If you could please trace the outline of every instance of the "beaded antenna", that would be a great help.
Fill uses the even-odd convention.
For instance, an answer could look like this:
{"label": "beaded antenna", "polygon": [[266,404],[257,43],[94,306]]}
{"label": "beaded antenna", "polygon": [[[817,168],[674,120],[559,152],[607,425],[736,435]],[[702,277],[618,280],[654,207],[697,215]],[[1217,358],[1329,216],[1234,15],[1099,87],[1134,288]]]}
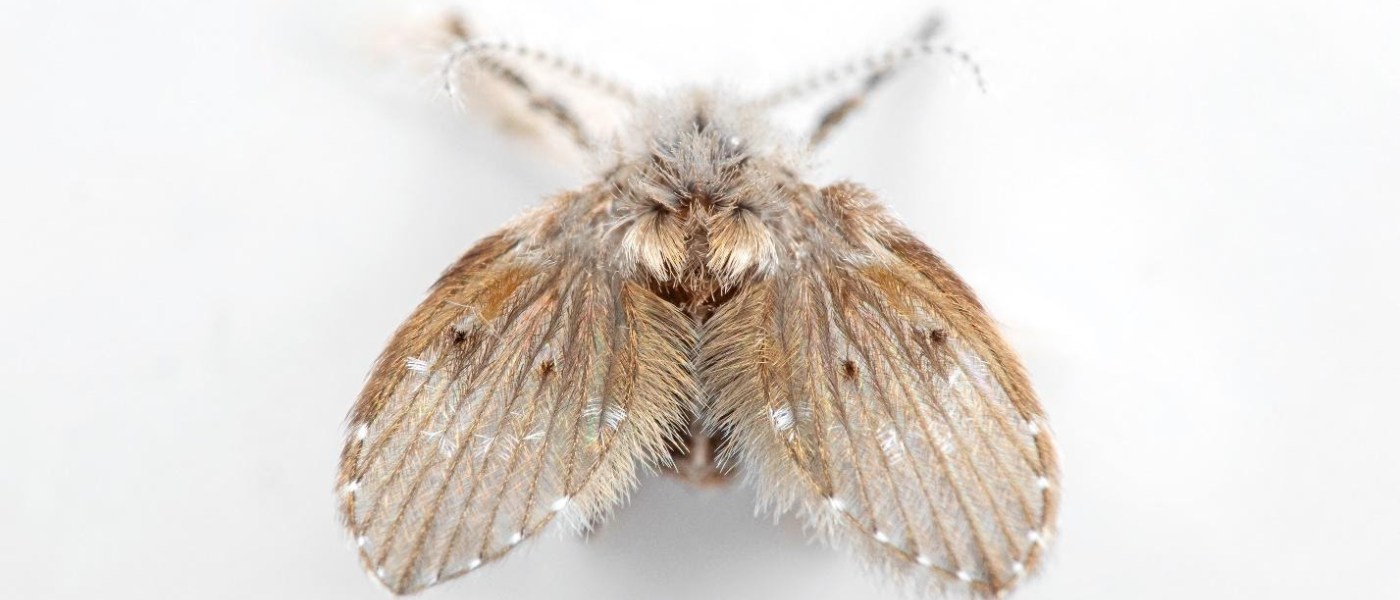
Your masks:
{"label": "beaded antenna", "polygon": [[[494,563],[556,521],[584,529],[598,523],[636,486],[639,469],[662,470],[703,486],[739,474],[772,512],[795,512],[823,537],[923,592],[992,597],[1003,595],[1039,568],[1053,530],[1059,497],[1057,460],[1045,416],[1020,365],[967,284],[857,183],[812,186],[798,174],[798,157],[813,149],[898,67],[921,55],[967,56],[933,41],[936,19],[911,40],[878,57],[859,61],[755,99],[699,90],[648,100],[569,62],[527,48],[473,39],[460,21],[452,21],[442,76],[454,99],[493,88],[495,99],[538,117],[604,165],[595,183],[559,195],[479,242],[445,272],[392,338],[351,411],[338,479],[341,513],[370,575],[397,595],[415,592]],[[851,83],[855,89],[834,101],[807,135],[783,135],[767,125],[774,107]],[[607,103],[626,117],[606,147],[559,90]],[[545,75],[556,79],[554,90],[538,84]]]}

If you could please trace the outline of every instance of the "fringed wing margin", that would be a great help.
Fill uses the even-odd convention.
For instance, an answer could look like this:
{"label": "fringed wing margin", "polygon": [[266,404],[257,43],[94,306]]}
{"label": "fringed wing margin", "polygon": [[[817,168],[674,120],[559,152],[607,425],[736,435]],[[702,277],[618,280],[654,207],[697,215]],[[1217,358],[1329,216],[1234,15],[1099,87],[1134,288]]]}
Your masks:
{"label": "fringed wing margin", "polygon": [[677,309],[641,287],[620,278],[582,243],[566,250],[560,232],[535,237],[508,230],[479,243],[441,278],[428,297],[399,329],[377,363],[352,412],[338,480],[343,520],[355,537],[364,567],[393,593],[411,593],[497,560],[559,516],[583,527],[600,519],[635,485],[635,463],[655,464],[669,460],[666,448],[687,418],[685,403],[694,393],[687,360],[696,340],[693,326]]}
{"label": "fringed wing margin", "polygon": [[870,197],[853,185],[823,189],[802,255],[774,277],[754,282],[717,311],[703,331],[697,368],[709,405],[708,426],[733,440],[723,461],[739,466],[775,510],[796,509],[828,539],[857,550],[877,566],[907,575],[916,585],[986,597],[1002,595],[1038,568],[1052,531],[1058,500],[1058,468],[1045,417],[1019,365],[970,291],[940,259],[877,208]]}

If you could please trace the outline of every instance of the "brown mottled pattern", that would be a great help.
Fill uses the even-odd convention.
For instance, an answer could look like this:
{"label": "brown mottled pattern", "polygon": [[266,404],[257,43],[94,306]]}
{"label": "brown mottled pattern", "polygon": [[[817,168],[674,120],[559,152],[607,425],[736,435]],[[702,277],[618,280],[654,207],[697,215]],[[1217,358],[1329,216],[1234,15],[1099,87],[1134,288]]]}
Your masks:
{"label": "brown mottled pattern", "polygon": [[1041,410],[1019,365],[969,290],[944,263],[891,219],[857,186],[842,183],[808,199],[807,217],[794,220],[805,234],[794,250],[806,260],[789,262],[771,279],[750,283],[734,300],[718,309],[703,331],[699,372],[705,394],[711,400],[710,427],[727,432],[735,442],[725,459],[752,471],[748,478],[778,508],[796,507],[829,538],[858,548],[878,564],[916,575],[933,574],[932,585],[965,584],[975,593],[997,595],[1040,567],[1043,543],[1051,537],[1058,497],[1056,459]]}
{"label": "brown mottled pattern", "polygon": [[[395,593],[414,592],[497,560],[558,517],[581,527],[598,522],[635,486],[637,466],[668,466],[674,457],[718,463],[743,475],[772,510],[795,510],[827,539],[920,586],[1001,596],[1041,566],[1059,500],[1057,461],[1045,418],[1022,368],[966,284],[857,185],[839,184],[820,190],[801,181],[786,161],[748,139],[744,112],[698,94],[654,124],[646,146],[609,169],[603,181],[557,198],[473,247],[442,276],[385,349],[351,414],[339,479],[342,514],[367,569]],[[723,480],[717,472],[692,460],[682,469],[697,481]],[[704,440],[705,447],[685,448],[683,440]]]}

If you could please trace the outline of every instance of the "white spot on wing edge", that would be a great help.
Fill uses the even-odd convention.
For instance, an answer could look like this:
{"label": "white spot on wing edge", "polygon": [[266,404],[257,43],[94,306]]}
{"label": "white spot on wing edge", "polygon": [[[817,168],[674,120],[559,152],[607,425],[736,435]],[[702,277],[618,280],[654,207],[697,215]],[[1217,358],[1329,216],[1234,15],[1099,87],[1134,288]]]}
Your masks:
{"label": "white spot on wing edge", "polygon": [[385,580],[382,567],[375,569],[370,569],[369,567],[365,567],[364,572],[371,582],[383,590],[392,594],[393,592],[389,587]]}
{"label": "white spot on wing edge", "polygon": [[368,423],[361,423],[356,427],[354,435],[357,441],[364,441],[367,437],[369,432]]}
{"label": "white spot on wing edge", "polygon": [[474,570],[482,565],[482,559],[479,557],[475,557],[469,561],[466,566],[467,571]]}
{"label": "white spot on wing edge", "polygon": [[956,574],[957,577],[960,581],[967,582],[973,581],[971,575],[967,572],[963,570],[959,570]]}
{"label": "white spot on wing edge", "polygon": [[571,500],[571,496],[565,495],[554,501],[550,506],[550,510],[553,512],[558,512],[564,510],[569,504]]}

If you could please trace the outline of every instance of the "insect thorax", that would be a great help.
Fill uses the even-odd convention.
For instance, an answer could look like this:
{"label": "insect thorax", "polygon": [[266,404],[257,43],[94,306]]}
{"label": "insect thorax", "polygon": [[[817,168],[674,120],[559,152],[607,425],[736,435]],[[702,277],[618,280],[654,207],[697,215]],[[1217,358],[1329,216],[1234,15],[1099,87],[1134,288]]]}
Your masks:
{"label": "insect thorax", "polygon": [[697,95],[640,123],[637,148],[610,176],[610,239],[616,244],[622,269],[647,282],[656,293],[702,319],[746,278],[772,271],[776,266],[794,206],[814,190],[798,181],[784,152],[773,144],[761,120],[743,109],[716,104],[703,95]]}

